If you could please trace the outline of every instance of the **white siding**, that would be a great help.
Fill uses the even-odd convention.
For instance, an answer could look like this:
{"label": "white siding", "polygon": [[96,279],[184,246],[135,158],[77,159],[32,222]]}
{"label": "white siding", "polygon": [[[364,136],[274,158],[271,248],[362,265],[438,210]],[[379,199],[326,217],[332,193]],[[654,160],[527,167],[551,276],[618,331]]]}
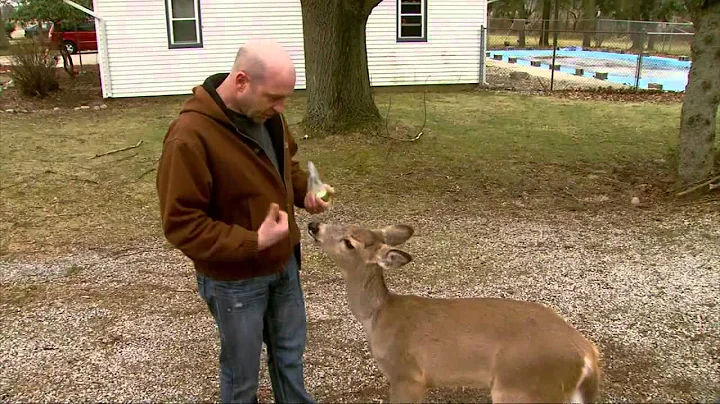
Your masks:
{"label": "white siding", "polygon": [[[265,0],[200,0],[203,48],[169,49],[164,0],[94,0],[94,10],[105,22],[107,33],[108,72],[111,79],[107,90],[115,97],[189,94],[193,86],[202,82],[208,75],[229,70],[239,45],[253,37],[272,37],[286,46],[296,64],[297,76],[297,89],[305,89],[301,7],[300,0],[280,0],[272,6]],[[428,0],[428,42],[396,42],[396,0],[384,0],[375,9],[369,19],[367,27],[368,61],[372,85],[397,85],[435,83],[476,83],[478,79],[480,54],[479,30],[485,19],[485,0]]]}
{"label": "white siding", "polygon": [[477,83],[479,76],[480,50],[480,28],[485,22],[485,0],[428,0],[427,15],[427,42],[397,42],[397,0],[383,0],[373,11],[368,21],[366,32],[369,70],[372,86],[391,85],[454,84]]}

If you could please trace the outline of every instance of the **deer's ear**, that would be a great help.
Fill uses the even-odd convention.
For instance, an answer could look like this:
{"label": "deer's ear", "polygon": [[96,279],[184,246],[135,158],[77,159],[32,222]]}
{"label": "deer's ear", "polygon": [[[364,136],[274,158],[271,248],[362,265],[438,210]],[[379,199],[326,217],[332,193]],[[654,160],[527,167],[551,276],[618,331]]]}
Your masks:
{"label": "deer's ear", "polygon": [[396,246],[404,243],[413,235],[414,231],[412,227],[405,225],[390,225],[392,226],[387,226],[379,230],[378,232],[381,236],[385,244],[392,246]]}
{"label": "deer's ear", "polygon": [[378,253],[378,264],[384,269],[396,269],[408,263],[412,260],[412,256],[406,252],[398,249],[386,248],[382,248]]}

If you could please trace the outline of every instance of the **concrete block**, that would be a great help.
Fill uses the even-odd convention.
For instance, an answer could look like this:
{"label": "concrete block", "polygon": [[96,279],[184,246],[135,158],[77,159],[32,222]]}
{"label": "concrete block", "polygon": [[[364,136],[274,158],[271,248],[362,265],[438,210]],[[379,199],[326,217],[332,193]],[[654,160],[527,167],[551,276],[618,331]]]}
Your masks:
{"label": "concrete block", "polygon": [[502,54],[494,54],[493,57],[494,60],[502,60],[503,57]]}
{"label": "concrete block", "polygon": [[648,83],[648,89],[662,90],[663,89],[663,85],[659,83]]}
{"label": "concrete block", "polygon": [[551,65],[550,64],[549,69],[552,69],[558,71],[560,70],[561,65],[557,64],[553,65]]}
{"label": "concrete block", "polygon": [[584,74],[584,69],[582,68],[576,68],[575,71],[575,75],[578,76],[583,76]]}
{"label": "concrete block", "polygon": [[608,78],[608,73],[606,72],[595,72],[595,76],[594,76],[596,79],[605,80]]}
{"label": "concrete block", "polygon": [[541,65],[541,61],[535,60],[531,60],[531,66],[538,67],[542,66]]}
{"label": "concrete block", "polygon": [[508,63],[517,63],[517,57],[509,57],[508,59]]}

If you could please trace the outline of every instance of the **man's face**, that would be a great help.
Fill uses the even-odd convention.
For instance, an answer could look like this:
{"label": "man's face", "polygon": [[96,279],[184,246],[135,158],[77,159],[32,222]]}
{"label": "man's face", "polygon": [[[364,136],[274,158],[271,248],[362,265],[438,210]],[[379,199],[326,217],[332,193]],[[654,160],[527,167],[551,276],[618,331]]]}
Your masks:
{"label": "man's face", "polygon": [[256,123],[263,123],[269,118],[277,113],[282,113],[285,108],[285,103],[287,99],[294,91],[295,81],[294,73],[282,72],[279,75],[269,71],[261,78],[248,77],[246,84],[241,92],[242,101],[247,116]]}

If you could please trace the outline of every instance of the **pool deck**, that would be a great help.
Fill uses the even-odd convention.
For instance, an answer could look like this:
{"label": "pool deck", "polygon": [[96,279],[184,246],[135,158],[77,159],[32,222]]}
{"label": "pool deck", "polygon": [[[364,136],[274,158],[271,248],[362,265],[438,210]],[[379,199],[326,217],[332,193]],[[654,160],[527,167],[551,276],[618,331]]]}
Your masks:
{"label": "pool deck", "polygon": [[[616,88],[630,88],[626,85],[612,82],[608,80],[601,80],[593,78],[577,76],[563,72],[555,71],[555,80],[554,87],[566,89],[569,88],[596,88],[601,87],[605,88],[609,87]],[[486,58],[486,65],[491,66],[498,67],[514,71],[525,72],[533,76],[543,78],[549,80],[551,77],[551,70],[547,68],[527,66],[495,60],[490,58]],[[563,83],[559,86],[557,85]]]}

